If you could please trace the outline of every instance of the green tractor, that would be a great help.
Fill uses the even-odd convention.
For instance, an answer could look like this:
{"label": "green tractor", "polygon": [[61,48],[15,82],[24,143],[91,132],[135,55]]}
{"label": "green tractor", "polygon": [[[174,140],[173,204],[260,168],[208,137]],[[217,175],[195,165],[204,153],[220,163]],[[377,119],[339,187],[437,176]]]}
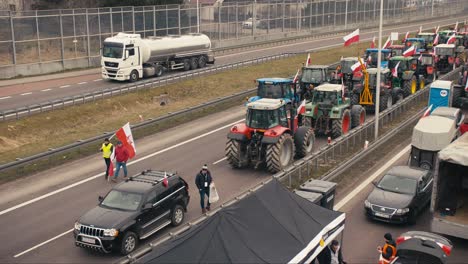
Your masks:
{"label": "green tractor", "polygon": [[334,139],[348,133],[350,129],[361,125],[365,122],[366,116],[365,109],[360,105],[351,105],[351,102],[349,98],[343,97],[344,91],[343,85],[337,84],[330,84],[326,83],[314,88],[312,100],[306,104],[306,111],[303,115],[304,125],[313,128],[316,134],[331,135]]}
{"label": "green tractor", "polygon": [[456,44],[439,44],[434,48],[436,57],[435,58],[435,65],[439,73],[446,73],[464,64],[465,58],[464,46],[456,46]]}
{"label": "green tractor", "polygon": [[395,102],[401,99],[398,95],[402,93],[399,92],[402,91],[404,99],[405,98],[410,95],[416,93],[420,89],[425,88],[425,80],[424,75],[418,75],[417,72],[419,63],[418,62],[418,58],[412,57],[397,56],[391,58],[389,64],[389,68],[393,77],[392,80],[392,89],[394,101]]}
{"label": "green tractor", "polygon": [[[352,90],[350,94],[351,100],[351,105],[361,105],[365,108],[367,112],[371,113],[375,112],[376,93],[377,83],[377,68],[371,68],[363,70],[364,77],[362,82],[354,85]],[[381,70],[379,106],[380,113],[393,105],[393,100],[391,84],[391,78],[390,70],[386,68],[381,69]]]}

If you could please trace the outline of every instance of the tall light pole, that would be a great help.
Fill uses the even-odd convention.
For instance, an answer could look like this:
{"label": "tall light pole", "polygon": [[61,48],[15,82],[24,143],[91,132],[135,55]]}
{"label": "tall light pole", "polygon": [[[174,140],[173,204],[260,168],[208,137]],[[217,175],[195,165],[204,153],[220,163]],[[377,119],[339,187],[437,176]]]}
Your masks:
{"label": "tall light pole", "polygon": [[382,45],[382,38],[383,16],[383,0],[381,0],[380,3],[380,11],[379,32],[378,48],[377,69],[377,76],[376,83],[377,81],[376,89],[375,104],[374,102],[375,108],[375,140],[379,139],[378,138],[379,120],[380,95],[381,79],[381,59],[382,51],[381,53]]}

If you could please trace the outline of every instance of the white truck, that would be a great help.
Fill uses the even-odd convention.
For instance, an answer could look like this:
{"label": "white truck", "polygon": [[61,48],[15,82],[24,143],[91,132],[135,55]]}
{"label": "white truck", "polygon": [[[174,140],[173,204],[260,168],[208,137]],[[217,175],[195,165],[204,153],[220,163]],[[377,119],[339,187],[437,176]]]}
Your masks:
{"label": "white truck", "polygon": [[439,152],[435,166],[434,175],[434,181],[431,202],[431,211],[432,215],[431,226],[432,231],[438,233],[466,239],[468,239],[468,133],[465,133],[455,141],[443,149]]}
{"label": "white truck", "polygon": [[211,50],[211,42],[208,36],[203,34],[175,35],[170,35],[162,37],[157,37],[141,38],[140,34],[119,33],[104,40],[101,57],[102,74],[102,78],[106,79],[122,81],[128,80],[132,82],[136,81],[141,78],[156,76],[157,77],[162,75],[164,71],[171,70],[181,69],[185,71],[205,67],[207,63],[214,63],[215,59]]}

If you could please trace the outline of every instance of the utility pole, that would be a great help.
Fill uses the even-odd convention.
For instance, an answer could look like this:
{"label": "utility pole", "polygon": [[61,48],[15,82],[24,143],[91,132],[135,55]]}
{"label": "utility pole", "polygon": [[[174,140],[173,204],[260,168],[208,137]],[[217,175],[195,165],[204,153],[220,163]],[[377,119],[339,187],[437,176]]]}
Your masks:
{"label": "utility pole", "polygon": [[377,68],[376,89],[375,104],[374,102],[375,108],[375,142],[378,138],[379,122],[379,116],[380,110],[379,112],[380,102],[380,98],[381,76],[381,61],[382,51],[381,53],[382,47],[382,38],[383,16],[383,0],[381,0],[380,3],[380,13],[379,30],[378,51]]}

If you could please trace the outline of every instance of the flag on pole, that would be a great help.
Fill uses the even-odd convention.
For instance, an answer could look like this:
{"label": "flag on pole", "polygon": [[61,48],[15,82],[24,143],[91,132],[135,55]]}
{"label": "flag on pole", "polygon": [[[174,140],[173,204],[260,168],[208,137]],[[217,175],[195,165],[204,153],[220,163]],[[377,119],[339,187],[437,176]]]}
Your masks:
{"label": "flag on pole", "polygon": [[115,133],[118,140],[122,142],[123,146],[126,148],[129,153],[129,159],[131,159],[135,156],[136,152],[136,150],[134,141],[129,123],[127,123]]}
{"label": "flag on pole", "polygon": [[436,37],[434,38],[433,45],[434,46],[438,45],[439,39],[439,34],[436,34]]}
{"label": "flag on pole", "polygon": [[311,62],[310,54],[309,52],[306,60],[305,66],[309,66]]}
{"label": "flag on pole", "polygon": [[341,78],[341,85],[342,97],[344,100],[345,96],[344,97],[345,88],[343,78]]}
{"label": "flag on pole", "polygon": [[299,76],[300,69],[298,69],[296,75],[294,76],[293,83],[297,83]]}
{"label": "flag on pole", "polygon": [[375,48],[375,36],[374,36],[372,41],[371,44],[370,48]]}
{"label": "flag on pole", "polygon": [[114,166],[113,161],[115,158],[115,149],[113,146],[112,151],[112,152],[110,156],[110,161],[109,168],[107,172],[108,175],[107,180],[109,181],[112,176],[113,178],[114,172]]}
{"label": "flag on pole", "polygon": [[358,42],[359,40],[359,29],[356,29],[356,30],[349,34],[344,37],[343,38],[345,47],[350,45],[355,42]]}
{"label": "flag on pole", "polygon": [[435,31],[436,35],[438,33],[440,26],[438,25]]}
{"label": "flag on pole", "polygon": [[382,48],[382,49],[386,49],[387,48],[391,45],[391,42],[390,35],[387,39],[387,40],[384,44]]}
{"label": "flag on pole", "polygon": [[425,117],[429,116],[431,112],[433,105],[431,104],[424,113],[422,117],[422,118]]}
{"label": "flag on pole", "polygon": [[304,114],[306,111],[306,100],[304,99],[298,107],[297,110],[297,115]]}
{"label": "flag on pole", "polygon": [[404,42],[408,39],[410,32],[408,31],[405,35],[403,42]]}
{"label": "flag on pole", "polygon": [[465,86],[464,90],[465,88],[465,92],[468,92],[468,78],[466,78],[466,82]]}
{"label": "flag on pole", "polygon": [[398,77],[398,66],[399,68],[400,60],[396,65],[394,69],[392,69],[392,76],[394,77]]}
{"label": "flag on pole", "polygon": [[419,33],[422,33],[422,24],[419,29]]}
{"label": "flag on pole", "polygon": [[166,173],[165,171],[164,176],[162,183],[164,187],[168,187],[168,183],[167,172]]}
{"label": "flag on pole", "polygon": [[418,59],[418,61],[422,62],[422,55],[421,53]]}
{"label": "flag on pole", "polygon": [[351,66],[351,69],[353,73],[357,72],[359,71],[361,66],[359,61],[357,62]]}
{"label": "flag on pole", "polygon": [[404,51],[402,55],[405,57],[413,56],[416,52],[416,48],[414,45],[412,46],[408,49],[405,51]]}
{"label": "flag on pole", "polygon": [[458,28],[458,21],[457,21],[454,28],[454,31],[457,32]]}
{"label": "flag on pole", "polygon": [[448,41],[447,39],[447,44],[451,44],[455,42],[456,41],[456,37],[454,33],[451,37],[449,37]]}

